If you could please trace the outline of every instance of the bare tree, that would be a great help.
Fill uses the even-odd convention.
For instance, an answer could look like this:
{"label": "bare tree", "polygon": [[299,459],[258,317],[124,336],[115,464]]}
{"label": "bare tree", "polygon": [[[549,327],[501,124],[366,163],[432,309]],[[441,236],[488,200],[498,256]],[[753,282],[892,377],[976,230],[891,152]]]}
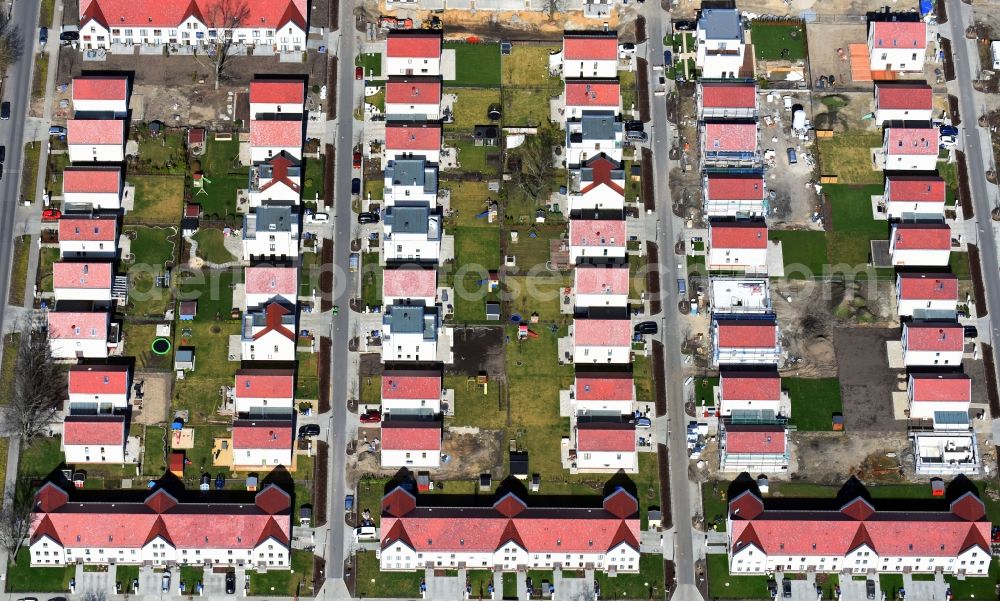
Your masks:
{"label": "bare tree", "polygon": [[0,546],[7,552],[9,559],[13,562],[30,533],[34,503],[35,491],[32,487],[24,485],[16,487],[14,491],[8,493],[0,510]]}
{"label": "bare tree", "polygon": [[22,33],[19,27],[11,21],[8,12],[0,10],[0,71],[6,70],[7,67],[19,60],[23,53],[24,47],[24,42]]}
{"label": "bare tree", "polygon": [[23,443],[28,444],[37,437],[46,436],[51,423],[61,405],[66,387],[63,371],[53,362],[47,330],[35,324],[25,322],[22,327],[13,388],[7,414],[7,422],[10,434],[18,437]]}
{"label": "bare tree", "polygon": [[553,160],[553,148],[560,145],[557,135],[558,130],[551,126],[542,126],[536,135],[527,137],[523,143],[508,154],[508,165],[513,183],[523,191],[529,197],[540,198],[549,182],[554,169]]}
{"label": "bare tree", "polygon": [[212,63],[215,79],[215,89],[219,89],[220,81],[225,79],[230,61],[233,55],[234,37],[234,30],[244,26],[249,16],[250,10],[245,0],[220,0],[214,4],[207,17],[207,23],[210,33],[214,30],[214,38],[210,37],[209,42],[210,46],[209,53]]}

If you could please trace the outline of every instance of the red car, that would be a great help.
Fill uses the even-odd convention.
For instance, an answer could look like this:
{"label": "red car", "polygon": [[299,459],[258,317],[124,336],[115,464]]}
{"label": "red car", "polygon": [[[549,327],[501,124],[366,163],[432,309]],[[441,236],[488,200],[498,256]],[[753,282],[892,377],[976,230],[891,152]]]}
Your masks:
{"label": "red car", "polygon": [[60,219],[61,215],[61,211],[57,209],[45,209],[42,214],[42,221],[56,221]]}
{"label": "red car", "polygon": [[360,169],[362,165],[362,154],[359,152],[353,152],[353,168]]}
{"label": "red car", "polygon": [[364,77],[364,72],[363,67],[359,66],[355,68],[355,79],[358,80],[362,80]]}
{"label": "red car", "polygon": [[381,420],[381,415],[380,411],[376,410],[371,410],[359,416],[361,423],[379,423]]}

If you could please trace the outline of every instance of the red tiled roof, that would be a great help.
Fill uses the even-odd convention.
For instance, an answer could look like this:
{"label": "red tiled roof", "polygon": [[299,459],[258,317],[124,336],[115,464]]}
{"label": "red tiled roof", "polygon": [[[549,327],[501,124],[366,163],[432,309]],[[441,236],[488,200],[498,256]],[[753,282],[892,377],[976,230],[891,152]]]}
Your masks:
{"label": "red tiled roof", "polygon": [[436,296],[437,273],[435,268],[427,268],[396,267],[384,269],[382,275],[383,279],[382,292],[383,298],[390,297],[411,298],[432,297]]}
{"label": "red tiled roof", "polygon": [[632,328],[630,319],[574,319],[573,326],[573,341],[575,346],[622,347],[630,347]]}
{"label": "red tiled roof", "polygon": [[113,264],[109,262],[74,262],[60,261],[52,264],[53,276],[53,288],[58,289],[111,289],[113,281]]}
{"label": "red tiled roof", "polygon": [[949,250],[951,246],[951,231],[949,226],[945,224],[898,224],[893,228],[894,244],[895,250]]}
{"label": "red tiled roof", "polygon": [[123,101],[127,99],[128,91],[128,78],[124,76],[112,76],[85,76],[75,77],[72,81],[72,100],[98,100]]}
{"label": "red tiled roof", "polygon": [[620,195],[624,195],[624,189],[614,180],[613,171],[621,169],[621,164],[609,158],[603,153],[593,158],[585,161],[584,166],[592,170],[591,173],[592,177],[590,183],[581,190],[579,194],[586,194],[592,190],[603,184],[609,187]]}
{"label": "red tiled roof", "polygon": [[718,341],[719,348],[775,348],[777,344],[777,326],[773,323],[766,321],[736,320],[717,321]]}
{"label": "red tiled roof", "polygon": [[279,295],[295,297],[297,293],[297,269],[293,267],[271,266],[250,266],[245,269],[245,294],[264,294]]}
{"label": "red tiled roof", "polygon": [[292,420],[234,420],[232,432],[233,449],[291,449],[293,438]]}
{"label": "red tiled roof", "polygon": [[702,108],[731,108],[752,109],[756,107],[756,85],[752,83],[703,82],[701,84],[702,92]]}
{"label": "red tiled roof", "polygon": [[382,436],[382,449],[389,450],[436,451],[441,450],[441,424],[437,422],[403,422],[390,420],[382,422],[381,432]]}
{"label": "red tiled roof", "polygon": [[731,454],[740,453],[769,454],[783,454],[785,450],[786,436],[783,426],[732,426],[726,429],[725,440],[726,452]]}
{"label": "red tiled roof", "polygon": [[294,397],[294,374],[291,370],[269,369],[241,369],[236,372],[234,389],[234,393],[237,398],[290,399]]}
{"label": "red tiled roof", "polygon": [[386,58],[441,58],[441,37],[437,35],[431,35],[413,32],[401,32],[391,31],[388,36],[386,46]]}
{"label": "red tiled roof", "polygon": [[946,199],[945,183],[942,178],[935,176],[903,176],[894,175],[886,177],[887,202],[921,202],[944,203]]}
{"label": "red tiled roof", "polygon": [[440,399],[442,388],[442,380],[439,373],[432,371],[402,371],[384,371],[381,380],[381,399],[388,399],[410,400],[428,399]]}
{"label": "red tiled roof", "polygon": [[[92,18],[106,27],[112,25],[119,27],[177,27],[190,16],[194,16],[208,27],[220,27],[227,19],[224,0],[192,0],[188,1],[136,0],[80,0],[79,11],[81,28]],[[294,23],[301,29],[305,29],[306,0],[249,0],[246,4],[248,13],[242,23],[246,27],[256,27],[278,29],[289,23]]]}
{"label": "red tiled roof", "polygon": [[953,274],[948,273],[932,274],[906,273],[899,274],[898,291],[899,297],[903,300],[958,300],[958,278]]}
{"label": "red tiled roof", "polygon": [[385,128],[386,146],[387,150],[432,151],[439,151],[441,144],[441,126],[437,124],[427,124],[413,125],[397,123],[388,123]]}
{"label": "red tiled roof", "polygon": [[754,151],[758,148],[757,135],[757,125],[753,123],[731,122],[711,122],[705,124],[703,140],[703,149],[708,152],[719,151]]}
{"label": "red tiled roof", "polygon": [[63,193],[121,193],[121,169],[117,167],[71,167],[64,168],[63,175]]}
{"label": "red tiled roof", "polygon": [[741,221],[739,222],[711,222],[709,227],[710,243],[710,248],[751,249],[766,249],[768,244],[768,235],[767,224],[760,222]]}
{"label": "red tiled roof", "polygon": [[69,312],[49,311],[48,316],[48,327],[49,337],[55,339],[69,339],[106,340],[109,316],[107,312]]}
{"label": "red tiled roof", "polygon": [[967,403],[971,401],[971,391],[972,381],[970,377],[964,374],[910,374],[910,394],[913,402],[958,402]]}
{"label": "red tiled roof", "polygon": [[65,417],[63,436],[64,445],[122,445],[125,438],[125,416],[71,416]]}
{"label": "red tiled roof", "polygon": [[892,83],[876,82],[875,86],[878,105],[877,108],[883,110],[932,110],[933,95],[932,88],[925,83]]}
{"label": "red tiled roof", "polygon": [[259,331],[253,335],[253,340],[258,340],[270,332],[274,331],[291,340],[295,341],[295,333],[288,329],[282,322],[282,316],[289,314],[289,310],[279,303],[275,302],[271,302],[264,308],[265,316],[265,326]]}
{"label": "red tiled roof", "polygon": [[594,219],[571,219],[570,224],[570,238],[572,246],[607,247],[624,247],[626,243],[626,228],[624,220]]}
{"label": "red tiled roof", "polygon": [[933,351],[937,352],[960,351],[964,350],[964,334],[963,327],[956,323],[908,323],[903,325],[903,332],[906,343],[905,350],[914,351]]}
{"label": "red tiled roof", "polygon": [[305,98],[305,88],[302,80],[255,80],[250,81],[249,88],[249,100],[251,104],[292,104],[303,105]]}
{"label": "red tiled roof", "polygon": [[389,78],[386,84],[385,97],[385,104],[439,104],[441,100],[441,93],[442,85],[440,79],[429,77],[415,77],[411,78]]}
{"label": "red tiled roof", "polygon": [[618,42],[616,36],[578,36],[566,35],[563,41],[563,60],[582,60],[586,61],[605,60],[618,61]]}
{"label": "red tiled roof", "polygon": [[578,422],[576,447],[578,452],[634,452],[636,448],[635,429],[634,424],[622,423],[612,423],[596,422],[582,423]]}
{"label": "red tiled roof", "polygon": [[583,373],[577,372],[574,385],[575,399],[582,401],[618,401],[631,402],[635,400],[634,389],[634,382],[631,374],[627,373],[602,374],[598,373]]}
{"label": "red tiled roof", "polygon": [[252,147],[301,148],[303,140],[302,122],[293,120],[265,120],[251,119],[250,124],[250,143]]}
{"label": "red tiled roof", "polygon": [[114,395],[128,395],[129,371],[127,366],[113,365],[80,365],[71,367],[68,376],[68,390],[70,394],[97,395],[105,394]]}
{"label": "red tiled roof", "polygon": [[591,295],[606,294],[627,295],[629,292],[630,274],[628,266],[615,266],[611,267],[601,266],[578,266],[574,271],[574,293],[578,295],[583,294]]}
{"label": "red tiled roof", "polygon": [[124,120],[106,119],[83,120],[75,119],[67,120],[67,144],[72,145],[123,145],[125,141],[125,124]]}
{"label": "red tiled roof", "polygon": [[871,24],[872,30],[872,39],[873,47],[877,49],[925,49],[927,42],[926,24],[921,21],[906,22],[902,21],[876,21]]}
{"label": "red tiled roof", "polygon": [[763,200],[766,194],[764,176],[709,174],[706,178],[706,200]]}
{"label": "red tiled roof", "polygon": [[779,400],[781,396],[781,379],[777,372],[724,371],[720,375],[720,393],[723,400],[757,400],[761,401],[772,400]]}
{"label": "red tiled roof", "polygon": [[265,191],[278,183],[282,183],[296,193],[300,191],[300,185],[292,180],[292,176],[289,175],[289,169],[293,164],[284,150],[281,153],[270,158],[267,163],[271,165],[271,173],[270,178],[264,185],[259,188],[261,192]]}
{"label": "red tiled roof", "polygon": [[937,155],[939,151],[939,130],[935,128],[903,127],[890,127],[885,130],[886,148],[888,155]]}
{"label": "red tiled roof", "polygon": [[63,216],[59,221],[59,241],[117,241],[117,220],[113,217],[71,217]]}
{"label": "red tiled roof", "polygon": [[612,80],[570,80],[565,83],[565,103],[567,107],[573,106],[594,107],[616,107],[621,103],[620,87],[619,82]]}

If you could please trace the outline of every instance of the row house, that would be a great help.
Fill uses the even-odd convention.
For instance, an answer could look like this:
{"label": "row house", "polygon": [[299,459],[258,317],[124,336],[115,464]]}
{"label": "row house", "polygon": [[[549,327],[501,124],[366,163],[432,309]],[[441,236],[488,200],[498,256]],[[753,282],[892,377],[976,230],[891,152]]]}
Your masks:
{"label": "row house", "polygon": [[93,565],[147,565],[163,567],[182,564],[234,567],[238,565],[255,566],[264,569],[286,569],[290,567],[291,497],[272,483],[255,495],[252,502],[217,502],[201,498],[197,501],[182,500],[163,489],[154,490],[142,501],[120,500],[113,503],[73,498],[76,492],[71,493],[50,482],[42,486],[35,498],[28,542],[28,552],[33,567],[73,565],[79,563]]}
{"label": "row house", "polygon": [[412,264],[410,265],[394,265],[388,266],[383,270],[382,293],[383,305],[390,306],[395,304],[433,306],[437,303],[437,269]]}
{"label": "row house", "polygon": [[631,373],[626,371],[602,372],[595,372],[577,371],[570,393],[570,397],[573,413],[578,415],[597,414],[618,414],[623,416],[632,415],[636,396],[634,381]]}
{"label": "row house", "polygon": [[441,154],[441,135],[442,131],[440,123],[414,123],[388,122],[385,127],[385,158],[386,162],[407,158],[419,157],[430,163],[439,163]]}
{"label": "row house", "polygon": [[293,411],[294,401],[295,375],[292,369],[241,369],[236,372],[232,395],[234,402],[234,409],[237,414],[278,415],[285,413],[290,416]]}
{"label": "row house", "polygon": [[745,424],[724,420],[720,424],[719,444],[720,454],[720,472],[735,472],[774,473],[788,470],[790,459],[790,442],[787,430],[783,424]]}
{"label": "row house", "polygon": [[928,367],[961,366],[964,350],[964,328],[957,322],[914,321],[903,323],[901,341],[904,365],[908,368],[917,367]]}
{"label": "row house", "polygon": [[757,119],[759,114],[759,107],[756,84],[753,80],[737,81],[710,81],[700,80],[697,85],[696,98],[698,109],[698,120],[715,119]]}
{"label": "row house", "polygon": [[72,163],[121,163],[124,159],[124,150],[127,139],[126,122],[120,119],[69,119],[66,125],[67,132],[66,137],[69,158]]}
{"label": "row house", "polygon": [[78,207],[85,210],[106,211],[119,211],[122,207],[122,201],[125,190],[121,167],[69,166],[63,170],[63,207]]}
{"label": "row house", "polygon": [[570,333],[574,350],[573,355],[574,364],[611,364],[622,365],[631,363],[631,345],[632,327],[631,322],[628,318],[620,319],[585,319],[580,318],[574,319]]}
{"label": "row house", "polygon": [[731,364],[750,365],[780,365],[782,352],[778,326],[773,316],[769,316],[758,319],[730,319],[714,316],[712,323],[713,362],[717,365]]}
{"label": "row house", "polygon": [[618,69],[618,41],[616,32],[568,32],[564,34],[562,51],[560,56],[561,62],[562,75],[566,80],[581,78],[608,79],[616,78]]}
{"label": "row house", "polygon": [[964,373],[925,373],[915,372],[908,375],[907,388],[908,414],[910,419],[924,419],[937,421],[936,416],[953,412],[959,412],[967,418],[972,398],[972,379]]}
{"label": "row house", "polygon": [[257,260],[283,260],[295,258],[299,253],[300,230],[299,215],[293,206],[265,205],[245,215],[243,221],[243,230],[242,245],[244,261]]}
{"label": "row house", "polygon": [[890,232],[890,243],[889,250],[892,265],[898,267],[944,267],[949,265],[952,242],[950,227],[944,223],[899,223],[893,225]]}
{"label": "row house", "polygon": [[782,400],[781,379],[776,365],[769,365],[759,369],[750,370],[743,366],[733,366],[721,365],[717,393],[717,409],[721,417],[731,417],[736,411],[737,415],[752,412],[760,415],[777,416],[782,414]]}
{"label": "row house", "polygon": [[278,265],[257,264],[245,268],[244,275],[244,304],[241,309],[245,311],[262,308],[271,302],[293,307],[297,304],[298,286],[298,271],[295,267]]}
{"label": "row house", "polygon": [[755,120],[705,120],[700,127],[702,165],[707,168],[750,168],[759,166],[761,159],[758,136],[759,126]]}
{"label": "row house", "polygon": [[111,352],[119,346],[119,328],[117,323],[112,323],[111,314],[106,310],[96,311],[47,311],[47,325],[50,349],[53,358],[59,360],[107,358]]}
{"label": "row house", "polygon": [[874,86],[875,122],[878,127],[882,127],[888,123],[911,122],[931,122],[933,115],[933,97],[932,88],[924,82],[876,82]]}
{"label": "row house", "polygon": [[233,469],[241,470],[279,466],[292,466],[294,435],[294,412],[285,419],[234,419],[232,426],[232,445]]}
{"label": "row house", "polygon": [[56,304],[66,301],[80,301],[92,303],[92,306],[99,308],[110,308],[112,304],[112,291],[115,281],[114,264],[109,261],[59,261],[52,264],[52,284]]}
{"label": "row house", "polygon": [[113,259],[117,257],[118,227],[117,217],[110,215],[95,215],[93,216],[63,216],[58,223],[59,247],[61,259]]}
{"label": "row house", "polygon": [[917,126],[891,126],[884,128],[883,138],[884,170],[889,171],[934,171],[938,162],[940,130],[928,124]]}
{"label": "row house", "polygon": [[868,26],[868,45],[871,71],[886,71],[919,73],[923,71],[926,59],[928,35],[926,23],[917,19],[916,13],[902,15],[896,14],[890,15],[888,20],[871,21]]}
{"label": "row house", "polygon": [[131,90],[130,80],[124,75],[87,75],[73,78],[71,85],[71,94],[72,106],[75,114],[100,115],[110,115],[117,118],[123,118],[127,116]]}
{"label": "row house", "polygon": [[735,8],[704,8],[700,12],[696,28],[697,45],[696,54],[696,66],[702,73],[702,77],[707,79],[734,78],[740,76],[745,61],[746,47],[744,31],[740,14]]}
{"label": "row house", "polygon": [[603,154],[613,161],[621,162],[623,158],[623,150],[625,137],[624,124],[612,111],[586,111],[577,119],[571,119],[566,122],[567,139],[566,146],[566,159],[568,168],[575,169],[592,157]]}
{"label": "row house", "polygon": [[625,172],[623,164],[601,153],[582,162],[578,168],[569,171],[569,191],[568,200],[571,214],[581,211],[624,211]]}
{"label": "row house", "polygon": [[624,309],[628,307],[628,299],[630,288],[630,270],[628,264],[594,265],[585,263],[576,266],[574,270],[574,282],[573,289],[574,307],[579,310],[586,310],[594,308],[613,308]]}
{"label": "row house", "polygon": [[261,79],[255,78],[249,84],[248,97],[251,120],[257,120],[266,115],[282,114],[303,115],[306,98],[306,79]]}
{"label": "row house", "polygon": [[443,394],[441,371],[431,370],[415,370],[393,369],[384,371],[381,378],[381,408],[384,415],[388,416],[394,413],[398,416],[415,415],[435,415],[441,413],[441,402]]}
{"label": "row house", "polygon": [[438,182],[438,171],[436,165],[427,161],[423,156],[413,158],[401,158],[389,161],[384,172],[384,184],[383,195],[386,208],[392,206],[398,202],[414,205],[424,205],[433,209],[437,204]]}
{"label": "row house", "polygon": [[383,231],[382,248],[383,260],[387,262],[396,261],[436,261],[440,260],[443,232],[443,219],[440,211],[422,203],[414,205],[397,203],[384,210],[382,222]]}
{"label": "row house", "polygon": [[719,173],[706,173],[703,178],[704,212],[709,217],[764,218],[767,213],[767,191],[763,175],[758,173]]}
{"label": "row house", "polygon": [[957,276],[949,272],[927,273],[908,273],[897,273],[896,285],[897,315],[901,317],[912,317],[918,319],[944,316],[954,318],[958,306],[959,284]]}
{"label": "row house", "polygon": [[881,509],[877,501],[868,501],[866,493],[857,495],[839,508],[830,508],[828,502],[802,501],[799,509],[787,510],[787,504],[773,507],[754,490],[747,490],[730,500],[726,528],[728,540],[729,571],[733,574],[762,574],[778,571],[867,574],[878,573],[936,573],[971,576],[986,575],[991,564],[990,543],[991,522],[987,519],[983,502],[971,491],[951,502],[947,509],[925,509],[914,507],[905,510]]}
{"label": "row house", "polygon": [[442,421],[435,419],[405,417],[399,418],[394,416],[381,422],[381,467],[386,468],[407,467],[412,469],[423,468],[438,468],[441,463],[442,437]]}
{"label": "row house", "polygon": [[107,414],[124,411],[128,408],[131,395],[131,374],[128,366],[122,365],[101,364],[103,365],[75,365],[70,368],[67,375],[69,400],[67,408],[69,413],[79,410],[99,414]]}
{"label": "row house", "polygon": [[450,328],[445,327],[442,323],[439,307],[435,306],[406,305],[397,302],[386,307],[382,322],[382,363],[402,361],[435,362],[441,360],[445,354],[450,355]]}
{"label": "row house", "polygon": [[706,269],[722,271],[737,271],[767,274],[768,231],[764,221],[727,221],[711,220],[709,224],[709,237]]}
{"label": "row house", "polygon": [[270,115],[265,119],[250,119],[250,159],[253,164],[263,163],[276,156],[284,153],[297,159],[301,157],[305,123],[301,114],[284,114],[280,115]]}
{"label": "row house", "polygon": [[564,114],[567,119],[579,119],[586,111],[597,111],[610,112],[617,116],[621,114],[621,94],[620,85],[617,79],[567,79],[565,83],[564,106]]}
{"label": "row house", "polygon": [[390,121],[398,120],[433,121],[441,118],[441,105],[442,83],[440,77],[430,76],[417,76],[407,77],[390,77],[385,86],[385,118]]}
{"label": "row house", "polygon": [[121,464],[125,462],[128,427],[130,390],[131,380],[128,367],[123,365],[78,365],[70,368],[68,375],[68,388],[69,398],[66,408],[61,445],[67,463],[73,464],[94,463]]}
{"label": "row house", "polygon": [[388,77],[401,76],[429,76],[440,77],[442,73],[441,65],[442,45],[442,39],[440,33],[428,31],[414,31],[396,30],[389,32],[386,43],[385,60],[385,73]]}
{"label": "row house", "polygon": [[300,160],[283,149],[282,151],[250,167],[247,194],[247,201],[249,208],[256,209],[264,205],[298,205],[302,194],[302,166]]}
{"label": "row house", "polygon": [[621,487],[605,497],[600,508],[533,507],[514,493],[508,493],[498,499],[492,506],[471,511],[465,507],[422,506],[415,495],[398,486],[383,497],[381,517],[379,567],[381,571],[421,571],[430,565],[439,569],[478,568],[512,572],[519,569],[582,569],[586,566],[605,573],[637,573],[639,569],[639,548],[640,528],[638,500]]}
{"label": "row house", "polygon": [[574,446],[570,453],[573,461],[579,471],[590,473],[614,473],[621,471],[628,473],[638,473],[638,453],[636,447],[636,427],[634,422],[620,420],[610,421],[606,418],[599,418],[592,421],[584,416],[577,415],[574,431]]}
{"label": "row house", "polygon": [[883,199],[889,219],[909,221],[929,218],[944,219],[946,196],[945,182],[938,175],[887,175],[885,179]]}
{"label": "row house", "polygon": [[168,44],[195,47],[206,52],[227,37],[240,46],[269,46],[275,51],[288,52],[305,50],[308,27],[307,23],[308,13],[306,0],[250,0],[237,6],[241,13],[236,15],[234,6],[222,0],[193,0],[189,2],[165,2],[154,0],[82,0],[79,4],[80,45],[82,50],[101,49],[110,50],[113,45],[163,46]]}
{"label": "row house", "polygon": [[586,259],[616,259],[623,260],[626,256],[626,225],[624,219],[571,219],[569,225],[570,261],[575,264]]}
{"label": "row house", "polygon": [[922,420],[921,426],[910,429],[914,457],[915,473],[922,475],[965,475],[971,478],[980,473],[982,466],[977,437],[971,423],[970,408],[972,397],[972,379],[962,373],[932,373],[910,372],[907,384],[908,417],[912,420]]}
{"label": "row house", "polygon": [[243,361],[296,361],[296,311],[279,302],[270,302],[261,308],[249,310],[244,314],[241,332],[241,353]]}

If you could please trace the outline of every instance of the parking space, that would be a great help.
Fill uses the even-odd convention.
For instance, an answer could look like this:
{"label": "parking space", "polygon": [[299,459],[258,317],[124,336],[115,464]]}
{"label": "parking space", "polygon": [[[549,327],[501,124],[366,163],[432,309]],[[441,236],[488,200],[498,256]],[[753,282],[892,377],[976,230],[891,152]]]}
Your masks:
{"label": "parking space", "polygon": [[[140,570],[139,581],[139,595],[159,595],[162,591],[161,587],[163,580],[165,574],[170,574],[170,572],[155,572],[148,569]],[[173,584],[173,580],[171,577],[171,584]]]}
{"label": "parking space", "polygon": [[465,593],[463,580],[456,576],[437,576],[433,575],[433,571],[428,570],[426,580],[427,587],[426,598],[436,600],[451,600],[464,598]]}
{"label": "parking space", "polygon": [[116,567],[113,565],[109,566],[107,571],[101,572],[92,572],[84,571],[82,564],[78,564],[76,570],[75,576],[76,584],[76,592],[81,594],[91,592],[113,594],[115,593],[115,581]]}

